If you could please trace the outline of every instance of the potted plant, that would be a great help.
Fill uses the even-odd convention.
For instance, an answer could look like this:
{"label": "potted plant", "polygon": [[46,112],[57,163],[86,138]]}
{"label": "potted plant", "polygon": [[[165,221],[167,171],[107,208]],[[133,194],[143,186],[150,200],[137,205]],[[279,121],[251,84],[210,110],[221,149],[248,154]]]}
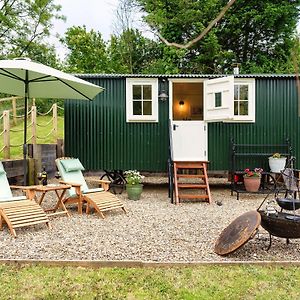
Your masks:
{"label": "potted plant", "polygon": [[132,200],[139,200],[143,189],[142,179],[145,178],[138,171],[134,170],[129,170],[124,172],[125,178],[127,183],[126,184],[126,189],[128,196],[129,199]]}
{"label": "potted plant", "polygon": [[259,189],[261,181],[261,175],[263,171],[264,170],[260,168],[256,168],[252,171],[248,168],[244,170],[245,174],[243,175],[245,188],[247,192],[257,192]]}
{"label": "potted plant", "polygon": [[276,173],[280,173],[285,167],[286,161],[286,157],[282,156],[280,153],[275,153],[270,157],[268,158],[269,162],[269,164],[271,172]]}

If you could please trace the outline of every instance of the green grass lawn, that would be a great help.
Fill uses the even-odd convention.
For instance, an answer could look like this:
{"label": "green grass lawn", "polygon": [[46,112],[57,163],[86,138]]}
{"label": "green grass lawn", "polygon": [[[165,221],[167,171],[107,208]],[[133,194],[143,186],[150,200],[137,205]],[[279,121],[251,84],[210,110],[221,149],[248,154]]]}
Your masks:
{"label": "green grass lawn", "polygon": [[113,268],[90,269],[70,267],[57,267],[27,266],[23,267],[0,265],[0,273],[1,299],[152,299],[235,299],[300,299],[300,269],[296,267],[264,266],[207,266],[186,268]]}
{"label": "green grass lawn", "polygon": [[[37,143],[39,144],[56,143],[56,141],[52,134],[50,136],[46,137],[49,133],[53,127],[52,126],[52,122],[45,127],[41,126],[43,127],[37,126],[37,136],[43,139],[37,139]],[[12,129],[22,130],[21,131],[15,132],[10,131],[10,139],[12,145],[18,145],[23,143],[23,130],[23,121],[20,120],[17,126],[12,127]],[[11,158],[22,158],[22,146],[18,147],[11,147],[10,150]],[[63,117],[58,117],[58,134],[59,138],[63,138],[64,134],[64,121]],[[47,124],[51,120],[51,116],[37,116],[37,124],[43,125]],[[0,150],[3,146],[3,136],[0,136]],[[27,135],[29,137],[32,135],[31,128],[28,128]],[[3,159],[3,151],[0,155],[0,159]]]}

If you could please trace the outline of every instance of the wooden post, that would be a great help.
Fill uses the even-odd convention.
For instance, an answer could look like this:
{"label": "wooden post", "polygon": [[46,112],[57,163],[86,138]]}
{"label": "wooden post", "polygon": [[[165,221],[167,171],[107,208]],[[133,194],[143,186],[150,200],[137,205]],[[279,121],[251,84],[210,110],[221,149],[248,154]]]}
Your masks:
{"label": "wooden post", "polygon": [[57,103],[53,104],[53,133],[55,141],[56,142],[57,142],[58,136],[58,125],[57,110],[57,104],[55,104]]}
{"label": "wooden post", "polygon": [[37,132],[36,115],[37,115],[36,106],[32,106],[31,118],[32,122],[32,137],[31,142],[32,144],[36,144],[37,138]]}
{"label": "wooden post", "polygon": [[9,159],[10,157],[10,129],[9,114],[9,110],[5,110],[3,113],[3,124],[4,134],[3,132],[4,138],[4,159]]}
{"label": "wooden post", "polygon": [[12,105],[13,119],[13,123],[15,127],[17,124],[17,111],[16,106],[17,108],[16,103],[16,97],[13,97],[12,100]]}

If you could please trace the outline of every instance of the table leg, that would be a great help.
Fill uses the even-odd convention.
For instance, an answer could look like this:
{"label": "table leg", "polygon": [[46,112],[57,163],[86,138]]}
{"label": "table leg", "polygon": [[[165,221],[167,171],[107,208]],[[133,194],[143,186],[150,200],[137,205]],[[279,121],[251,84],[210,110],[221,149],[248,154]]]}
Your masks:
{"label": "table leg", "polygon": [[54,212],[56,212],[61,205],[63,211],[68,215],[69,218],[70,216],[70,215],[66,207],[63,202],[63,198],[66,192],[66,190],[63,190],[60,196],[57,190],[55,190],[55,192],[58,198],[58,201],[56,205],[53,209]]}
{"label": "table leg", "polygon": [[42,203],[45,196],[46,192],[42,192],[42,194],[40,200],[37,201],[40,206],[41,204]]}

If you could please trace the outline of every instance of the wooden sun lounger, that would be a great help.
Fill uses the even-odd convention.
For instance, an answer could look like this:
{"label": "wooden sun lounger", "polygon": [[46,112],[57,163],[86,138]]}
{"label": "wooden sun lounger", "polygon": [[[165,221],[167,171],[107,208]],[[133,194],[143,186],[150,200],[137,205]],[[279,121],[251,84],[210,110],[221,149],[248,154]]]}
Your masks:
{"label": "wooden sun lounger", "polygon": [[26,200],[11,201],[7,201],[0,203],[0,231],[3,227],[3,221],[6,223],[12,235],[16,238],[16,229],[18,228],[44,223],[51,229],[51,224],[50,226],[49,220],[46,214],[43,210],[35,201],[26,199]]}
{"label": "wooden sun lounger", "polygon": [[[123,203],[116,196],[111,193],[107,191],[109,187],[109,181],[103,180],[98,180],[99,184],[103,187],[100,191],[95,191],[95,189],[89,189],[81,171],[83,167],[82,166],[78,159],[60,158],[56,160],[57,166],[63,181],[60,181],[60,183],[71,185],[74,190],[73,194],[69,195],[64,201],[64,204],[69,204],[74,203],[78,204],[78,211],[81,215],[83,206],[86,202],[86,213],[89,213],[92,207],[102,218],[105,218],[103,212],[120,208],[126,213],[128,213]],[[66,170],[61,161],[68,161],[74,163],[74,165],[79,164],[80,168],[70,171]]]}
{"label": "wooden sun lounger", "polygon": [[[6,223],[12,235],[16,238],[16,229],[19,228],[37,224],[44,223],[50,228],[49,220],[46,214],[43,210],[40,205],[36,203],[33,199],[34,195],[31,196],[27,193],[30,187],[22,186],[10,186],[4,169],[1,160],[0,162],[0,230],[4,229],[3,228],[3,222]],[[12,188],[16,189],[20,189],[24,192],[26,191],[27,196],[18,196],[14,197],[11,190]]]}

